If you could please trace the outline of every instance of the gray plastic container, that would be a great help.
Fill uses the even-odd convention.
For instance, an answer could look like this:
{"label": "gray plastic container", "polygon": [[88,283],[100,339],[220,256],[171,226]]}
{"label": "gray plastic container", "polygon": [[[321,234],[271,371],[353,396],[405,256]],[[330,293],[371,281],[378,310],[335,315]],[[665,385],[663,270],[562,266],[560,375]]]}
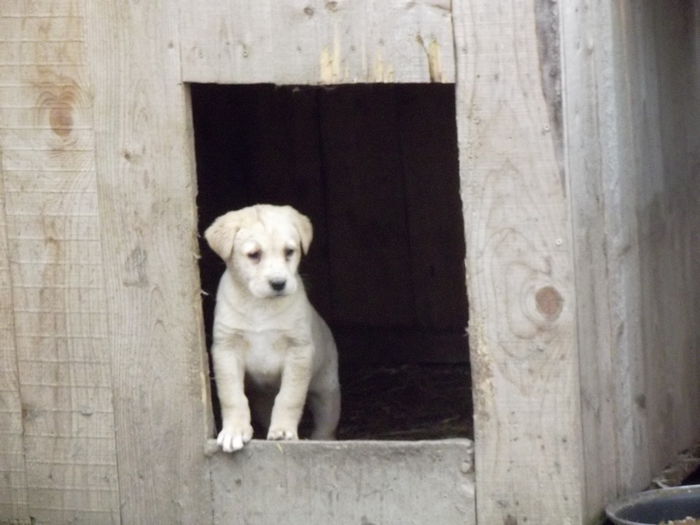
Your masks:
{"label": "gray plastic container", "polygon": [[700,520],[700,485],[692,485],[648,491],[635,494],[611,504],[605,509],[610,520],[617,525],[658,525],[659,523],[676,520],[681,520],[690,517]]}

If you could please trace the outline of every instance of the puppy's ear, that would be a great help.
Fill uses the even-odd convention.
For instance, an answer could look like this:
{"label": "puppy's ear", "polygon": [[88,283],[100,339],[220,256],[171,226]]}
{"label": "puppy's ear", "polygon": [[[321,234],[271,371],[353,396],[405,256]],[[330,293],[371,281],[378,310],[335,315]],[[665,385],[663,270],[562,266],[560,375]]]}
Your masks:
{"label": "puppy's ear", "polygon": [[219,217],[208,227],[204,233],[205,238],[210,247],[224,260],[228,259],[232,252],[234,239],[241,226],[242,218],[241,210],[229,212]]}
{"label": "puppy's ear", "polygon": [[299,234],[303,253],[307,255],[313,236],[313,228],[310,219],[293,208],[289,207],[290,212],[292,216],[293,223]]}

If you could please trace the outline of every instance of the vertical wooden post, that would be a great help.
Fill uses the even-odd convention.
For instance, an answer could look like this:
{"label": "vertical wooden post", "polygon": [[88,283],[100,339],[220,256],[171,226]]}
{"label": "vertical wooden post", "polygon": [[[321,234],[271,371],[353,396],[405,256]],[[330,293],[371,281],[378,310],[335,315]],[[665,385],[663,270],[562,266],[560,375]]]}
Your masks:
{"label": "vertical wooden post", "polygon": [[582,522],[582,463],[578,361],[575,320],[576,310],[568,186],[563,164],[558,4],[545,0],[514,2],[483,0],[457,0],[453,2],[457,65],[457,113],[467,252],[467,284],[470,307],[470,339],[475,407],[477,506],[479,524],[557,524]]}
{"label": "vertical wooden post", "polygon": [[12,301],[12,312],[0,344],[5,350],[16,349],[16,360],[2,361],[15,370],[8,369],[11,425],[2,428],[4,463],[9,469],[11,512],[0,517],[49,523],[116,523],[120,519],[110,369],[107,340],[108,316],[105,307],[92,131],[92,105],[86,72],[83,1],[19,2],[10,0],[0,7],[0,142],[4,224],[0,252],[8,253],[11,294],[4,294],[0,302]]}
{"label": "vertical wooden post", "polygon": [[180,78],[180,57],[178,35],[178,3],[170,1],[124,2],[117,0],[94,0],[87,9],[89,61],[94,94],[99,209],[105,258],[105,279],[111,328],[108,340],[111,356],[122,517],[123,523],[205,523],[211,519],[209,473],[204,454],[205,439],[211,434],[208,398],[197,255],[194,156],[188,93]]}
{"label": "vertical wooden post", "polygon": [[[29,516],[22,416],[22,410],[13,308],[13,292],[9,256],[2,165],[2,156],[0,151],[0,430],[0,441],[4,444],[0,453],[0,520],[12,521],[20,524],[29,523]],[[0,129],[1,137],[9,133],[4,129]]]}

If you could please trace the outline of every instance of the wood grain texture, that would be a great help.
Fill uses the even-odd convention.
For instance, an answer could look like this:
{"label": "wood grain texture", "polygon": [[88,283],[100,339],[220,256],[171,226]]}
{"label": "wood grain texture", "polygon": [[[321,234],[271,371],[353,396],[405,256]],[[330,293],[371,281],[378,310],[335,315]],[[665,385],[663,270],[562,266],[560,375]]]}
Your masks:
{"label": "wood grain texture", "polygon": [[477,492],[477,514],[480,523],[534,523],[545,524],[582,523],[582,459],[575,315],[576,311],[568,194],[560,163],[559,131],[553,128],[560,101],[551,95],[560,79],[556,75],[543,81],[541,70],[558,60],[557,52],[542,55],[540,41],[544,38],[555,43],[559,26],[557,4],[547,2],[545,30],[539,1],[522,3],[464,0],[453,2],[458,67],[457,106],[462,192],[466,227],[467,275],[470,309],[469,331],[474,387]]}
{"label": "wood grain texture", "polygon": [[4,520],[23,524],[30,522],[27,498],[27,484],[24,451],[21,392],[19,386],[19,378],[12,297],[13,293],[7,239],[7,227],[5,214],[2,163],[2,156],[0,152],[0,440],[3,445],[0,451],[0,521]]}
{"label": "wood grain texture", "polygon": [[229,0],[217,2],[187,0],[181,2],[183,77],[185,81],[223,83],[330,84],[372,82],[454,82],[453,44],[450,5],[449,1],[405,0],[387,2],[380,0],[286,0],[282,2],[270,0]]}
{"label": "wood grain texture", "polygon": [[[611,287],[619,277],[608,273],[609,234],[620,235],[610,231],[605,214],[609,211],[604,199],[606,188],[614,187],[616,178],[609,175],[619,168],[616,159],[610,157],[601,144],[616,144],[618,131],[606,120],[616,113],[618,101],[613,95],[612,62],[613,53],[611,37],[613,29],[612,7],[597,3],[595,8],[583,9],[583,2],[573,2],[562,10],[562,52],[565,65],[562,85],[566,91],[566,169],[570,179],[576,265],[578,343],[581,357],[582,421],[585,473],[584,497],[587,519],[592,520],[600,513],[606,501],[614,498],[630,473],[621,472],[620,466],[634,447],[623,443],[630,436],[619,423],[617,402],[624,401],[630,380],[629,366],[622,366],[622,356],[629,359],[628,353],[616,355],[612,298],[624,292]],[[625,338],[636,338],[636,334],[630,333]]]}
{"label": "wood grain texture", "polygon": [[447,440],[434,442],[367,442],[363,441],[274,443],[254,440],[242,451],[233,455],[216,453],[210,460],[214,493],[214,524],[274,524],[284,520],[289,523],[390,524],[420,524],[431,523],[475,525],[475,515],[472,459],[473,449],[470,440]]}
{"label": "wood grain texture", "polygon": [[106,270],[105,275],[111,331],[105,337],[109,346],[114,396],[118,462],[120,475],[121,518],[124,523],[205,523],[211,518],[209,476],[203,453],[204,440],[212,431],[197,271],[196,215],[194,162],[188,93],[181,82],[177,25],[177,4],[168,1],[128,2],[104,0],[90,2],[87,10],[89,63],[94,95],[99,212]]}
{"label": "wood grain texture", "polygon": [[698,100],[696,93],[698,22],[690,2],[675,2],[665,5],[626,3],[613,5],[573,2],[564,13],[562,31],[566,69],[564,89],[567,99],[567,164],[572,183],[577,271],[579,342],[585,367],[581,367],[586,475],[586,506],[592,518],[614,495],[644,488],[677,454],[699,440],[700,366],[698,355],[698,186],[697,182]]}
{"label": "wood grain texture", "polygon": [[[10,293],[2,298],[12,301],[7,327],[15,333],[2,339],[2,345],[14,345],[16,352],[14,379],[21,394],[21,418],[6,428],[22,434],[8,436],[2,455],[13,459],[9,481],[13,486],[9,507],[2,505],[0,519],[30,519],[37,523],[115,523],[120,520],[110,375],[106,336],[107,330],[93,152],[91,146],[92,109],[85,69],[84,22],[81,1],[55,2],[9,1],[0,8],[0,108],[0,148],[2,152],[2,189],[4,200],[4,252],[9,265]],[[8,415],[20,407],[8,402]]]}

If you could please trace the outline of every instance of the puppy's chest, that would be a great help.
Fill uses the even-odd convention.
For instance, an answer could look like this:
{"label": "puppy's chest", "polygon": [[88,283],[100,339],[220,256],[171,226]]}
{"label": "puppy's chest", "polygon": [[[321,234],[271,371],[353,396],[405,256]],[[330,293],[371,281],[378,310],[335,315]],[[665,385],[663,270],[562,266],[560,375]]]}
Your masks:
{"label": "puppy's chest", "polygon": [[280,378],[286,356],[287,356],[289,344],[287,336],[281,333],[274,331],[267,331],[258,333],[250,333],[246,334],[248,345],[245,355],[245,365],[246,371],[252,380],[257,383],[263,385],[273,384],[278,382]]}

